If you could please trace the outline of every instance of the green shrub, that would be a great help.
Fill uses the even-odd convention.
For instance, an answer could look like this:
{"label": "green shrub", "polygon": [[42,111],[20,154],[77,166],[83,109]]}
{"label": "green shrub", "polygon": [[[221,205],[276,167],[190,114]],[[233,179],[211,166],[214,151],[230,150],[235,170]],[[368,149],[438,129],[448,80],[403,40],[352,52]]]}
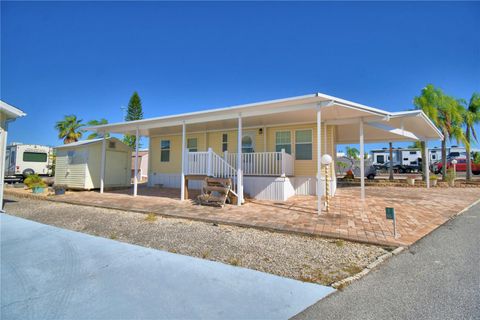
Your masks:
{"label": "green shrub", "polygon": [[24,183],[27,187],[31,189],[37,187],[45,187],[47,186],[43,179],[36,174],[32,174],[34,175],[29,175],[24,181]]}
{"label": "green shrub", "polygon": [[449,182],[450,182],[454,181],[456,177],[455,178],[455,173],[453,169],[454,168],[451,168],[447,169],[446,177],[446,181]]}
{"label": "green shrub", "polygon": [[473,156],[473,162],[476,164],[480,164],[480,152],[475,152]]}
{"label": "green shrub", "polygon": [[432,180],[437,180],[438,179],[437,175],[436,175],[433,174],[429,176],[429,179]]}

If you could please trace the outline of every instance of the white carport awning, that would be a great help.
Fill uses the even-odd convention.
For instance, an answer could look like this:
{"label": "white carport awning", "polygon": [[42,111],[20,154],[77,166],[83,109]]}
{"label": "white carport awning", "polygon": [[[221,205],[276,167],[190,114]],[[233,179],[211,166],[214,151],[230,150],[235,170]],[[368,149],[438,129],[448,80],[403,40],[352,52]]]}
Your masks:
{"label": "white carport awning", "polygon": [[421,139],[440,139],[444,138],[427,117],[420,111],[411,111],[400,113],[394,113],[323,94],[319,93],[310,95],[262,102],[176,115],[153,118],[135,121],[118,123],[85,128],[92,131],[125,134],[135,134],[138,127],[140,135],[147,136],[170,134],[181,134],[183,122],[187,125],[187,132],[203,132],[209,130],[236,130],[239,116],[242,117],[244,128],[309,123],[315,123],[317,108],[321,109],[323,123],[337,125],[337,143],[357,143],[359,136],[359,124],[362,120],[365,125],[365,142],[384,141],[407,141]]}

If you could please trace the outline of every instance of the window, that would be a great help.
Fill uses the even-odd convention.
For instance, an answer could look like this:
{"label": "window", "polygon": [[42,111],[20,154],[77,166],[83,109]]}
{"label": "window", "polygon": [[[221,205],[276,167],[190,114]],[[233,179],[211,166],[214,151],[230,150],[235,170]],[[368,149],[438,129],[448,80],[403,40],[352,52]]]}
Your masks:
{"label": "window", "polygon": [[432,160],[435,160],[436,158],[436,154],[432,154],[431,156]]}
{"label": "window", "polygon": [[410,151],[411,156],[412,155],[416,155],[418,153],[415,151]]}
{"label": "window", "polygon": [[223,135],[222,133],[222,152],[228,151],[228,134],[224,133]]}
{"label": "window", "polygon": [[310,130],[299,130],[295,132],[295,156],[296,160],[312,160],[312,131]]}
{"label": "window", "polygon": [[383,164],[385,161],[384,155],[377,155],[377,161],[375,161],[379,164]]}
{"label": "window", "polygon": [[410,159],[408,158],[403,158],[404,161],[408,161]]}
{"label": "window", "polygon": [[285,149],[285,152],[291,154],[291,132],[289,131],[282,131],[280,132],[276,132],[275,139],[275,152],[279,152],[283,149]]}
{"label": "window", "polygon": [[47,160],[47,153],[28,152],[24,152],[23,155],[23,161],[26,162],[46,162]]}
{"label": "window", "polygon": [[187,139],[187,149],[191,152],[197,152],[198,150],[198,146],[197,148],[198,143],[197,142],[197,138],[189,138],[191,139]]}
{"label": "window", "polygon": [[116,144],[115,141],[109,141],[109,148],[111,149],[115,149],[116,148]]}
{"label": "window", "polygon": [[169,162],[170,160],[170,140],[161,140],[161,162]]}

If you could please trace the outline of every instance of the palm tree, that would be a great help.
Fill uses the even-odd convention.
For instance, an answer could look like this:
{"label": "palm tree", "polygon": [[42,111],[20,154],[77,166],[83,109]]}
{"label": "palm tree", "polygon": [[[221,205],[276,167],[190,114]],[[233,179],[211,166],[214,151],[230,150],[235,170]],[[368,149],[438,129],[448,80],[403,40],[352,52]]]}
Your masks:
{"label": "palm tree", "polygon": [[467,156],[466,161],[467,168],[466,177],[467,180],[471,180],[472,174],[471,166],[470,145],[472,138],[478,142],[478,141],[475,129],[475,124],[480,123],[480,93],[477,92],[473,93],[468,105],[467,105],[465,100],[461,100],[461,104],[465,107],[464,113],[465,125],[465,138],[467,143],[465,144]]}
{"label": "palm tree", "polygon": [[[463,113],[464,115],[463,108],[459,101],[450,96],[446,95],[442,90],[430,84],[421,90],[421,95],[414,98],[414,104],[417,109],[421,109],[434,123],[439,128],[445,137],[442,141],[442,169],[442,176],[444,180],[446,176],[447,157],[446,150],[446,139],[460,141],[465,144],[467,143],[462,128],[464,122]],[[422,155],[425,155],[425,143],[422,141]],[[426,161],[423,161],[424,174],[428,168],[426,168]]]}
{"label": "palm tree", "polygon": [[359,150],[353,147],[346,146],[346,154],[348,158],[356,160],[359,159]]}
{"label": "palm tree", "polygon": [[[443,93],[440,89],[436,89],[431,83],[422,89],[420,96],[414,97],[414,104],[416,109],[421,110],[427,115],[437,127],[441,127],[439,125],[438,110]],[[426,178],[426,173],[429,168],[427,168],[427,161],[422,161],[422,176],[424,181]],[[426,146],[425,141],[420,141],[420,146],[422,157],[424,157],[426,152]],[[418,145],[417,143],[414,144]]]}
{"label": "palm tree", "polygon": [[77,118],[75,115],[66,115],[63,120],[59,121],[55,124],[55,129],[59,131],[58,135],[59,139],[63,139],[65,145],[66,144],[76,142],[81,138],[83,134],[83,130],[80,129],[83,127],[82,120]]}
{"label": "palm tree", "polygon": [[469,145],[466,139],[465,135],[463,131],[464,120],[464,110],[459,100],[457,100],[452,97],[445,95],[442,100],[439,110],[439,121],[440,127],[445,138],[442,142],[442,168],[445,168],[442,171],[442,178],[445,179],[446,177],[447,160],[446,147],[446,141],[447,137],[451,142],[454,138],[458,142],[462,142],[465,146]]}
{"label": "palm tree", "polygon": [[[88,122],[87,123],[88,126],[96,126],[108,124],[108,122],[106,119],[102,118],[99,120],[92,120]],[[95,132],[90,133],[87,138],[89,140],[98,138],[102,138],[105,136],[101,133]],[[109,138],[110,134],[106,132],[105,137],[105,138]]]}

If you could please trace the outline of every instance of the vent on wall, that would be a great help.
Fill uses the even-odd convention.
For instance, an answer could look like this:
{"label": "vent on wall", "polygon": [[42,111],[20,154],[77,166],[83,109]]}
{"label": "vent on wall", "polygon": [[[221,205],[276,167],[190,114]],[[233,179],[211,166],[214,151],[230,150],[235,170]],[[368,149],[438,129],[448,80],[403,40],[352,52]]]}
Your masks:
{"label": "vent on wall", "polygon": [[109,148],[111,149],[115,149],[116,147],[116,143],[113,141],[109,141]]}

